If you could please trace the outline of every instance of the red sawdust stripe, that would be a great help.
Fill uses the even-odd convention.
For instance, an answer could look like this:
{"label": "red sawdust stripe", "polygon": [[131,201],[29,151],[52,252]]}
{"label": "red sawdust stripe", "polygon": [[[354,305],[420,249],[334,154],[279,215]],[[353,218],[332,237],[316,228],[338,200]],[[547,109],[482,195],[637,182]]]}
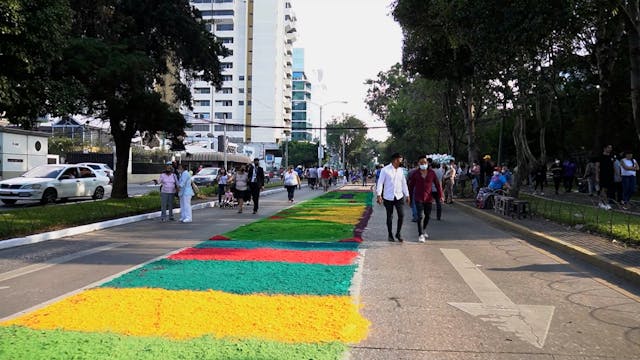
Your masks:
{"label": "red sawdust stripe", "polygon": [[246,248],[190,248],[169,257],[172,260],[209,260],[232,261],[263,261],[301,263],[332,265],[349,265],[353,263],[358,252],[353,251],[307,251],[264,248],[244,249]]}

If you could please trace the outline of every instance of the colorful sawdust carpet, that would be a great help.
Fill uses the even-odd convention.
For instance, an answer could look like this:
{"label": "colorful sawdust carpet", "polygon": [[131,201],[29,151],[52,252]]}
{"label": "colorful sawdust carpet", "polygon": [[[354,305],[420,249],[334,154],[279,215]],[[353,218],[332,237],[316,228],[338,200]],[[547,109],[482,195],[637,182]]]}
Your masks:
{"label": "colorful sawdust carpet", "polygon": [[268,218],[241,227],[198,245],[131,271],[98,287],[87,290],[40,309],[4,322],[0,324],[0,358],[14,359],[158,359],[302,359],[340,359],[349,345],[366,338],[369,325],[350,295],[351,280],[356,270],[357,250],[362,233],[371,214],[372,193],[336,191],[297,205]]}

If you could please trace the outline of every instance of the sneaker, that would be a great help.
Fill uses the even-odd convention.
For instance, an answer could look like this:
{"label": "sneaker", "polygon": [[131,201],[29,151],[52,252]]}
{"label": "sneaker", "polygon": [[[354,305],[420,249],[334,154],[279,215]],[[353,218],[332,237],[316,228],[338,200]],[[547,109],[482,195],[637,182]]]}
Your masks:
{"label": "sneaker", "polygon": [[426,241],[425,236],[423,235],[419,235],[418,240],[418,242],[423,243]]}
{"label": "sneaker", "polygon": [[604,209],[608,209],[607,208],[608,205],[603,203],[599,203],[598,206],[598,208]]}
{"label": "sneaker", "polygon": [[400,234],[396,234],[396,238],[398,241],[399,242],[403,242],[404,240]]}
{"label": "sneaker", "polygon": [[388,237],[388,241],[390,242],[394,242],[395,240],[393,236],[389,235]]}
{"label": "sneaker", "polygon": [[162,223],[166,222],[166,219],[162,218],[161,221],[162,222],[164,222]]}

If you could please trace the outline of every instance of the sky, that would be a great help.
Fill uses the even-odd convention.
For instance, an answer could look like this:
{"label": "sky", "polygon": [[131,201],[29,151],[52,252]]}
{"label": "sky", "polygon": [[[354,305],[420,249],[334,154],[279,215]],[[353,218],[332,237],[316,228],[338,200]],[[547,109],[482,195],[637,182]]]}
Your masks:
{"label": "sky", "polygon": [[[390,13],[392,0],[292,0],[292,6],[297,19],[298,38],[293,47],[305,49],[305,71],[309,74],[317,73],[316,69],[322,69],[322,84],[315,83],[312,101],[322,104],[334,101],[348,101],[348,104],[331,104],[323,107],[323,126],[335,116],[339,116],[344,113],[354,115],[369,126],[385,126],[371,114],[364,103],[367,87],[364,83],[367,79],[375,79],[380,71],[386,71],[395,63],[401,62],[402,48],[402,35],[400,26],[394,21]],[[385,140],[390,135],[384,129],[368,130],[368,137],[378,140]],[[319,125],[319,119],[315,119],[314,125]],[[316,89],[327,89],[321,93]]]}

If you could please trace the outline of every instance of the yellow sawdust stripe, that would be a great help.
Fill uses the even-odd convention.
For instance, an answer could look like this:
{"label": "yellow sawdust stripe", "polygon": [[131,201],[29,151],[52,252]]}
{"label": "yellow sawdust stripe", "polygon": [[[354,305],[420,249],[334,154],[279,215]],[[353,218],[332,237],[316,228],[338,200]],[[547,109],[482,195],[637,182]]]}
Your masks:
{"label": "yellow sawdust stripe", "polygon": [[289,218],[305,220],[317,220],[334,222],[353,225],[358,223],[365,209],[365,206],[352,206],[348,207],[321,209],[317,209],[306,211],[302,211],[293,215],[289,216]]}
{"label": "yellow sawdust stripe", "polygon": [[366,338],[369,322],[359,314],[357,307],[348,296],[237,295],[216,291],[199,292],[141,288],[129,289],[95,288],[84,292],[0,325],[20,325],[35,329],[60,329],[90,332],[107,332],[138,336],[158,336],[176,339],[196,338],[208,334],[216,337],[253,338],[291,343],[332,342],[356,343]]}

